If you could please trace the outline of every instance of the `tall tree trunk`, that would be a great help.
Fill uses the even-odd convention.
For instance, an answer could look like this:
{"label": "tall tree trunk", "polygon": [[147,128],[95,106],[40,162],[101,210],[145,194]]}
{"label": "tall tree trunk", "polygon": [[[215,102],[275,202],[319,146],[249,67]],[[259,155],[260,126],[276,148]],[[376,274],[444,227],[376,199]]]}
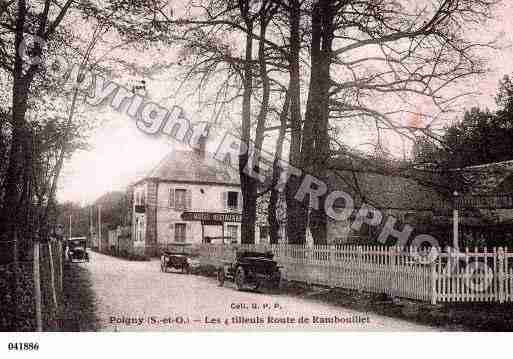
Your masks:
{"label": "tall tree trunk", "polygon": [[[314,149],[311,153],[311,168],[318,179],[327,184],[327,175],[326,170],[330,152],[329,125],[329,100],[330,78],[330,69],[332,54],[332,46],[334,27],[333,23],[334,19],[334,9],[332,5],[333,0],[320,0],[318,6],[318,12],[320,16],[321,34],[321,47],[318,53],[319,59],[315,62],[318,67],[316,82],[317,82],[316,88],[319,92],[317,101],[318,105],[312,113],[315,124],[313,127],[314,143]],[[325,195],[319,197],[319,208],[311,210],[309,223],[313,238],[315,244],[327,244],[327,217],[324,209]]]}
{"label": "tall tree trunk", "polygon": [[[315,149],[316,134],[319,119],[321,115],[321,89],[320,85],[321,79],[321,67],[322,61],[321,57],[322,35],[322,18],[319,3],[314,3],[312,10],[311,21],[311,27],[312,31],[310,48],[311,68],[309,90],[306,107],[305,118],[303,129],[301,149],[301,168],[303,171],[303,176],[314,173]],[[308,196],[301,204],[305,210],[308,220],[303,220],[306,224],[309,219],[310,198]]]}
{"label": "tall tree trunk", "polygon": [[[6,239],[13,235],[19,219],[20,187],[22,177],[24,162],[24,152],[23,140],[26,125],[25,116],[27,109],[27,102],[29,87],[32,78],[23,75],[23,60],[18,51],[15,51],[15,55],[13,79],[12,132],[11,148],[10,150],[4,185],[4,200],[0,215],[0,233],[4,233]],[[15,42],[15,49],[18,50],[24,38],[24,30],[26,14],[26,4],[24,0],[19,0],[18,4],[16,21]]]}
{"label": "tall tree trunk", "polygon": [[[290,92],[290,113],[291,141],[289,153],[289,161],[290,165],[296,168],[302,168],[301,154],[302,132],[301,114],[300,83],[299,65],[300,61],[300,4],[299,0],[290,0],[289,22],[290,30],[290,56],[289,60]],[[302,179],[291,175],[287,183],[286,190],[287,220],[287,233],[288,243],[293,244],[305,244],[306,232],[307,212],[305,206],[294,198]]]}
{"label": "tall tree trunk", "polygon": [[7,149],[7,137],[4,133],[4,129],[5,123],[7,119],[7,116],[0,112],[0,203],[3,202],[3,181],[5,157]]}
{"label": "tall tree trunk", "polygon": [[[258,159],[263,145],[265,126],[265,122],[268,113],[270,96],[270,80],[267,71],[267,65],[265,55],[265,48],[266,50],[265,42],[262,40],[259,43],[258,55],[260,76],[262,81],[262,100],[259,112],[257,118],[257,124],[255,134],[255,158]],[[260,39],[266,39],[266,31],[269,19],[271,18],[266,18],[265,14],[261,16],[260,25]]]}
{"label": "tall tree trunk", "polygon": [[270,198],[268,208],[268,220],[270,227],[270,244],[278,244],[280,223],[277,217],[277,206],[280,194],[275,188],[278,183],[281,172],[280,161],[282,157],[283,147],[283,142],[284,140],[290,106],[290,87],[287,91],[282,110],[280,114],[280,127],[278,137],[276,143],[276,150],[273,162],[273,167]]}
{"label": "tall tree trunk", "polygon": [[26,132],[25,125],[25,116],[27,108],[27,101],[26,94],[21,96],[19,87],[23,87],[23,85],[15,85],[14,93],[15,92],[17,99],[13,107],[13,128],[11,146],[9,155],[8,164],[5,176],[4,189],[4,199],[0,223],[0,232],[10,235],[14,232],[14,227],[19,219],[20,187],[24,165],[30,165],[25,163],[24,152],[24,137]]}
{"label": "tall tree trunk", "polygon": [[[21,238],[33,238],[35,228],[34,223],[35,206],[34,205],[34,158],[34,135],[32,129],[29,124],[26,124],[23,141],[24,164],[22,176],[22,189],[20,197],[19,210],[16,232]],[[27,243],[20,243],[17,250],[23,250],[25,255],[27,251],[32,249],[31,247],[27,247]]]}
{"label": "tall tree trunk", "polygon": [[[246,174],[244,170],[249,160],[249,155],[248,151],[241,151],[239,158],[239,169],[242,195],[243,197],[243,208],[241,224],[241,243],[248,244],[255,243],[256,202],[257,198],[257,191],[256,180]],[[251,142],[251,102],[253,77],[252,72],[252,60],[253,42],[251,34],[253,29],[253,23],[251,20],[246,22],[248,30],[246,37],[246,44],[243,85],[242,120],[241,130],[243,143],[249,146]],[[249,5],[248,0],[245,4]]]}

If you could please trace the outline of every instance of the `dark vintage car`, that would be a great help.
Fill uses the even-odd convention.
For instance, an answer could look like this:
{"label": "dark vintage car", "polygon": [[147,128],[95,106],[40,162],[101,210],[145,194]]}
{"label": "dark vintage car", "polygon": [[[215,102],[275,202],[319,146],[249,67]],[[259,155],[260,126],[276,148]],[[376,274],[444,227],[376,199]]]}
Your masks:
{"label": "dark vintage car", "polygon": [[66,244],[67,248],[67,253],[68,259],[72,262],[89,262],[89,255],[87,251],[86,241],[86,237],[78,237],[74,238],[68,239]]}
{"label": "dark vintage car", "polygon": [[161,255],[161,259],[160,263],[162,272],[166,272],[170,269],[174,269],[179,270],[183,273],[190,274],[197,266],[197,261],[189,254],[182,252],[167,251],[163,251]]}
{"label": "dark vintage car", "polygon": [[224,285],[225,280],[233,280],[238,290],[248,289],[252,290],[256,290],[261,286],[266,285],[273,289],[279,288],[281,277],[279,266],[273,259],[274,255],[270,252],[238,251],[236,253],[234,261],[225,261],[222,267],[217,270],[217,276],[220,287]]}

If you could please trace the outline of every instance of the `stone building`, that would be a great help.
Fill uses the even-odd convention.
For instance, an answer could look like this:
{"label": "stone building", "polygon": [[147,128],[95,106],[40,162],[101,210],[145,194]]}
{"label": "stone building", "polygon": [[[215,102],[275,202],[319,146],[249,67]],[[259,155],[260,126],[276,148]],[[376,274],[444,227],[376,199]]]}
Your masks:
{"label": "stone building", "polygon": [[[203,149],[195,150],[172,151],[150,172],[131,186],[133,195],[132,207],[131,254],[150,256],[158,254],[162,248],[179,243],[241,243],[240,225],[242,206],[242,198],[238,171],[218,161],[210,154],[206,153]],[[265,213],[260,213],[256,225],[256,242],[268,240],[268,228]]]}

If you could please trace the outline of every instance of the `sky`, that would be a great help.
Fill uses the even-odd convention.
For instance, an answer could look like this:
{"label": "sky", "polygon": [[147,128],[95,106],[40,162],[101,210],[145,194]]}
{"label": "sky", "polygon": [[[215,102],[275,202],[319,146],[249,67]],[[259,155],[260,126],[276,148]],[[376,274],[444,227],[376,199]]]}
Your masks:
{"label": "sky", "polygon": [[[182,145],[163,136],[150,137],[138,129],[132,119],[125,115],[112,111],[97,113],[91,110],[90,117],[99,120],[99,125],[90,134],[90,151],[78,151],[65,164],[57,196],[59,201],[73,201],[85,205],[91,203],[103,194],[109,191],[126,189],[127,185],[147,172],[153,167],[168,153],[177,148],[183,149]],[[497,9],[495,19],[490,22],[488,33],[502,35],[501,42],[503,49],[487,53],[489,71],[486,76],[469,85],[472,90],[480,93],[478,95],[468,98],[464,104],[466,108],[474,105],[493,109],[498,82],[504,75],[513,72],[513,0],[505,0]],[[170,92],[173,84],[165,83],[170,80],[150,78],[146,80],[150,95],[155,100],[170,109],[174,105],[180,105],[187,109],[188,98],[181,98]],[[353,145],[358,146],[368,141],[362,133],[356,133]],[[154,58],[154,54],[136,54],[139,60],[151,62]],[[393,147],[401,146],[400,140],[393,136],[388,139],[388,144]],[[192,110],[188,115],[192,122],[202,115]]]}

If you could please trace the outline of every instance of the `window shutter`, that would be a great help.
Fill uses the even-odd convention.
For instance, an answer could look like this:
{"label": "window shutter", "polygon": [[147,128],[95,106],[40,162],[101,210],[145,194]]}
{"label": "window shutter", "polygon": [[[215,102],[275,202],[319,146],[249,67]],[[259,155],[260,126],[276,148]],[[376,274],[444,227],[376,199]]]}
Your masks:
{"label": "window shutter", "polygon": [[243,211],[243,201],[242,192],[239,192],[238,195],[238,207],[241,212]]}
{"label": "window shutter", "polygon": [[191,209],[192,207],[192,192],[191,190],[187,190],[186,193],[186,209]]}
{"label": "window shutter", "polygon": [[190,223],[186,223],[186,232],[185,234],[186,242],[190,243],[193,242],[192,229],[192,224]]}
{"label": "window shutter", "polygon": [[227,191],[222,191],[221,194],[221,204],[222,204],[221,208],[223,209],[227,209],[228,193]]}
{"label": "window shutter", "polygon": [[171,242],[175,240],[175,229],[174,224],[172,221],[169,225],[169,241]]}
{"label": "window shutter", "polygon": [[174,199],[174,189],[172,186],[169,190],[169,206],[170,208],[174,208],[175,207],[174,202],[175,202]]}

